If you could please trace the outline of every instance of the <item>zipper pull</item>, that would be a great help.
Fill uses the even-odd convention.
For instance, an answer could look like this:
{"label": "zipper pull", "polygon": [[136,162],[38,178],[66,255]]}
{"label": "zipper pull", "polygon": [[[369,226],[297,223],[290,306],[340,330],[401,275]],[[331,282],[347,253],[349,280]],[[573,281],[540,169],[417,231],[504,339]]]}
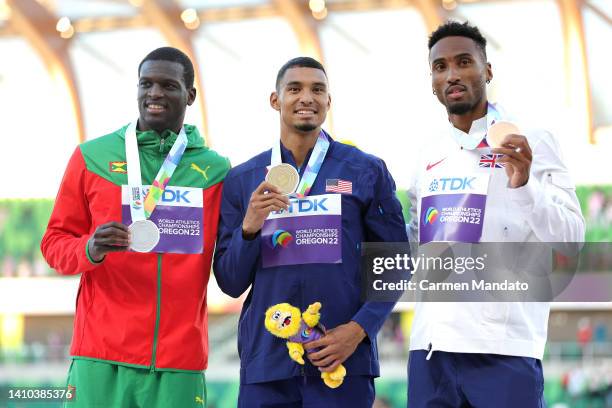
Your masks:
{"label": "zipper pull", "polygon": [[430,344],[430,348],[429,352],[426,357],[426,359],[428,362],[431,358],[433,354],[434,350],[433,344],[431,342]]}
{"label": "zipper pull", "polygon": [[165,139],[163,138],[161,138],[160,145],[160,153],[163,153],[164,143],[165,145]]}

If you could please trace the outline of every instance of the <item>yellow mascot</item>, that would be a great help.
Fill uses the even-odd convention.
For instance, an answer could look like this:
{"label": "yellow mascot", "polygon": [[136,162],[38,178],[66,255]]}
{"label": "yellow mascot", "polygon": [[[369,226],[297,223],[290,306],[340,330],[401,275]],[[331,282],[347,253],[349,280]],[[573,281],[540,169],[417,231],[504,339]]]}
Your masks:
{"label": "yellow mascot", "polygon": [[[303,354],[304,356],[304,349],[303,344],[309,342],[322,338],[325,334],[325,328],[319,323],[320,315],[321,303],[315,302],[308,307],[302,314],[299,309],[287,303],[276,304],[268,308],[265,314],[265,328],[274,335],[283,339],[287,339],[287,347],[290,358],[299,364],[304,365]],[[326,385],[331,388],[336,388],[341,385],[346,374],[346,370],[343,365],[339,365],[333,372],[322,372],[321,377]],[[314,352],[319,350],[310,350],[309,353]]]}

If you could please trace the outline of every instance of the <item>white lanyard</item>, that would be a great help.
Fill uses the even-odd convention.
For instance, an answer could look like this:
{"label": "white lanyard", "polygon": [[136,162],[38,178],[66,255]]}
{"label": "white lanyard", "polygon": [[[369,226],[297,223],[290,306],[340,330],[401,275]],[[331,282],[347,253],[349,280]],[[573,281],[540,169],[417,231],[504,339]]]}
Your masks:
{"label": "white lanyard", "polygon": [[[125,135],[126,158],[128,171],[128,186],[131,216],[133,222],[144,220],[148,218],[153,211],[182,156],[188,143],[184,127],[181,128],[177,138],[160,169],[149,191],[150,197],[145,197],[143,192],[140,163],[136,133],[136,122],[131,122],[126,130]],[[147,202],[146,211],[145,210],[145,198]]]}

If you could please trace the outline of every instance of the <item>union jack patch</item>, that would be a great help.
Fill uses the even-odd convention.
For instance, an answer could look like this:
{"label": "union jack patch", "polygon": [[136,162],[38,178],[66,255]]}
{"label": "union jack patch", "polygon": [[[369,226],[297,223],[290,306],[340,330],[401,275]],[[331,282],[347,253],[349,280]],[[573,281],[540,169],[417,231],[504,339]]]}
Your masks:
{"label": "union jack patch", "polygon": [[502,154],[484,154],[480,156],[479,165],[480,168],[504,168],[504,164],[503,163],[499,163],[498,160],[504,155]]}
{"label": "union jack patch", "polygon": [[109,162],[109,168],[110,172],[121,173],[127,173],[127,162],[123,161],[112,161],[114,162]]}

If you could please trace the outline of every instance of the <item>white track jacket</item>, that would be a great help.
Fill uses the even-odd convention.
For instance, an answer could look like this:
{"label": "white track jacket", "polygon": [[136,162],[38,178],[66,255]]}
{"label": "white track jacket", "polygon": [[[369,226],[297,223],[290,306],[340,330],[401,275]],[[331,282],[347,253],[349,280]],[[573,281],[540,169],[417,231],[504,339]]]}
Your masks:
{"label": "white track jacket", "polygon": [[[487,130],[487,117],[474,121],[468,135],[452,126],[443,142],[430,148],[419,157],[420,162],[411,179],[409,194],[412,206],[409,229],[412,246],[418,242],[419,219],[422,215],[420,205],[420,186],[428,170],[444,170],[460,176],[463,172],[488,171],[492,173],[489,183],[481,242],[583,242],[585,225],[573,183],[561,157],[559,148],[553,136],[547,131],[521,129],[521,133],[526,136],[533,154],[529,180],[525,186],[518,188],[509,188],[505,168],[479,169],[480,150],[460,147],[472,144],[474,139],[482,140]],[[410,350],[422,350],[469,353],[486,353],[528,357],[542,359],[546,340],[550,303],[538,302],[481,302],[449,303],[419,302],[416,306],[410,343]],[[529,256],[546,258],[552,255],[548,254],[520,254],[521,257]]]}

